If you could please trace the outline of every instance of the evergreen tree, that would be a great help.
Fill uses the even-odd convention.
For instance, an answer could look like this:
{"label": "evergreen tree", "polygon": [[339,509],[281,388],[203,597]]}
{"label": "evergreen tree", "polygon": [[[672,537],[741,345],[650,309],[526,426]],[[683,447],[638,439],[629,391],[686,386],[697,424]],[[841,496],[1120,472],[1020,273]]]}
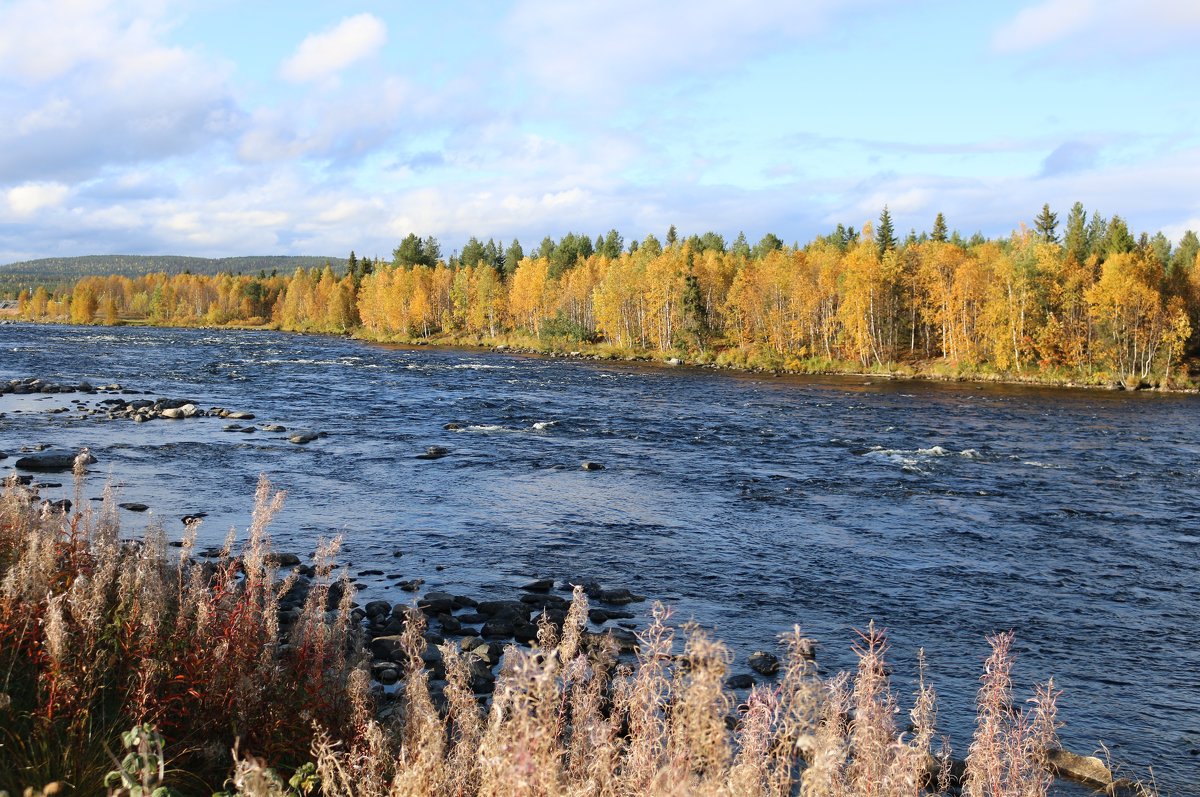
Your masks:
{"label": "evergreen tree", "polygon": [[1050,243],[1058,243],[1058,237],[1056,231],[1058,222],[1057,215],[1051,211],[1047,202],[1038,216],[1034,220],[1036,230],[1038,235],[1043,242]]}
{"label": "evergreen tree", "polygon": [[948,227],[944,215],[940,212],[936,215],[931,236],[932,240],[939,242],[946,242],[948,238]]}
{"label": "evergreen tree", "polygon": [[516,269],[525,256],[523,249],[518,239],[514,238],[509,246],[505,251],[503,258],[503,272],[506,276],[510,276]]}
{"label": "evergreen tree", "polygon": [[553,255],[556,248],[556,244],[550,236],[545,236],[536,253],[536,257],[550,259]]}
{"label": "evergreen tree", "polygon": [[1108,222],[1095,210],[1088,225],[1086,235],[1088,247],[1088,255],[1095,255],[1102,258],[1105,254],[1103,245],[1107,237],[1107,232]]}
{"label": "evergreen tree", "polygon": [[751,249],[744,232],[740,231],[738,235],[731,247],[730,252],[736,256],[748,259],[751,255]]}
{"label": "evergreen tree", "polygon": [[1178,246],[1172,255],[1170,263],[1172,272],[1184,274],[1190,274],[1195,267],[1197,255],[1200,251],[1200,239],[1195,231],[1188,229],[1183,235]]}
{"label": "evergreen tree", "polygon": [[1150,240],[1149,248],[1154,259],[1158,263],[1165,273],[1169,270],[1172,252],[1172,244],[1162,231],[1158,231]]}
{"label": "evergreen tree", "polygon": [[666,237],[666,246],[669,248],[674,247],[678,241],[678,235],[676,227],[673,223],[669,228]]}
{"label": "evergreen tree", "polygon": [[783,241],[774,234],[767,232],[753,249],[752,256],[756,259],[761,259],[765,257],[772,251],[782,249],[784,245]]}
{"label": "evergreen tree", "polygon": [[485,259],[484,245],[474,236],[471,237],[463,248],[458,259],[460,263],[463,267],[473,267],[477,265]]}
{"label": "evergreen tree", "polygon": [[705,351],[711,332],[707,309],[697,277],[693,274],[688,274],[685,279],[683,298],[684,326],[685,331],[691,338],[695,346],[701,351]]}
{"label": "evergreen tree", "polygon": [[1079,264],[1085,263],[1089,253],[1089,249],[1086,212],[1081,202],[1075,202],[1070,211],[1067,220],[1064,244],[1068,256],[1073,258]]}
{"label": "evergreen tree", "polygon": [[623,238],[615,228],[609,230],[602,240],[598,238],[597,252],[611,259],[615,259],[619,257],[624,247],[624,242]]}
{"label": "evergreen tree", "polygon": [[642,243],[639,251],[643,252],[650,258],[658,257],[662,253],[663,249],[661,244],[657,238],[652,234],[648,234]]}
{"label": "evergreen tree", "polygon": [[396,267],[411,268],[424,262],[425,254],[423,242],[416,234],[410,232],[393,251],[393,263]]}
{"label": "evergreen tree", "polygon": [[434,236],[430,235],[424,240],[425,260],[424,264],[431,267],[436,265],[442,256],[441,248],[439,242]]}
{"label": "evergreen tree", "polygon": [[347,274],[356,281],[362,277],[358,272],[358,261],[354,250],[352,250],[349,255],[347,262]]}
{"label": "evergreen tree", "polygon": [[882,257],[887,251],[895,249],[897,244],[893,222],[887,205],[885,205],[879,219],[879,224],[875,232],[875,240],[879,256]]}
{"label": "evergreen tree", "polygon": [[1119,215],[1114,215],[1108,223],[1105,236],[1100,249],[1106,257],[1115,254],[1133,252],[1137,247],[1137,242],[1131,234],[1125,221]]}

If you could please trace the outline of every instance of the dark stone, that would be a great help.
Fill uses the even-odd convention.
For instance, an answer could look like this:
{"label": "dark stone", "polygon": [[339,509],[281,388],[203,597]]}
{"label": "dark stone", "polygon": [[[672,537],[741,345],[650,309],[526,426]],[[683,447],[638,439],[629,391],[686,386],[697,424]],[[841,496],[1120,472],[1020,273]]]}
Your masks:
{"label": "dark stone", "polygon": [[424,613],[431,616],[451,613],[454,609],[454,603],[453,596],[447,593],[441,592],[429,592],[418,603],[418,608]]}
{"label": "dark stone", "polygon": [[518,617],[527,620],[531,614],[529,606],[518,601],[482,601],[477,608],[480,613],[489,617],[510,619]]}
{"label": "dark stone", "polygon": [[[37,472],[63,472],[72,470],[77,456],[77,452],[54,450],[46,450],[17,459],[15,465],[18,469]],[[88,464],[95,463],[97,459],[89,453],[84,455],[84,459]]]}
{"label": "dark stone", "polygon": [[473,625],[485,623],[488,619],[488,617],[478,612],[470,612],[459,615],[457,619],[459,620],[460,624],[466,624]]}
{"label": "dark stone", "polygon": [[395,635],[379,636],[369,642],[368,647],[373,657],[378,660],[396,661],[398,656],[403,656],[403,636]]}
{"label": "dark stone", "polygon": [[367,603],[364,608],[365,615],[369,618],[389,615],[393,606],[388,601],[382,600],[375,600]]}
{"label": "dark stone", "polygon": [[444,631],[454,634],[462,632],[462,622],[450,614],[440,614],[438,618],[439,623]]}
{"label": "dark stone", "polygon": [[768,652],[762,651],[757,651],[750,656],[747,663],[752,670],[763,675],[770,676],[775,674],[779,671],[780,665],[778,657]]}
{"label": "dark stone", "polygon": [[146,504],[134,502],[119,503],[119,508],[134,512],[146,512],[149,508]]}
{"label": "dark stone", "polygon": [[726,687],[730,689],[738,690],[751,689],[755,684],[755,680],[750,674],[739,674],[727,678],[725,682]]}
{"label": "dark stone", "polygon": [[456,609],[469,608],[477,608],[479,604],[478,601],[466,596],[455,595],[453,599]]}
{"label": "dark stone", "polygon": [[49,509],[65,513],[69,513],[72,506],[72,501],[68,499],[61,499],[54,501],[49,501],[45,502]]}
{"label": "dark stone", "polygon": [[290,553],[271,552],[265,556],[264,560],[269,566],[282,567],[289,567],[299,565],[301,561],[297,555]]}
{"label": "dark stone", "polygon": [[398,583],[399,588],[407,592],[417,592],[425,581],[422,579],[412,579],[414,580],[402,581]]}
{"label": "dark stone", "polygon": [[289,437],[289,441],[295,444],[301,445],[309,443],[317,439],[319,435],[309,432],[297,433]]}
{"label": "dark stone", "polygon": [[584,471],[598,471],[605,470],[605,466],[601,463],[589,461],[584,461],[581,466]]}
{"label": "dark stone", "polygon": [[548,593],[554,586],[554,579],[539,579],[522,586],[520,589],[524,591],[540,593]]}
{"label": "dark stone", "polygon": [[514,624],[513,637],[522,642],[535,642],[537,639],[537,626],[532,623],[519,621]]}
{"label": "dark stone", "polygon": [[603,602],[618,605],[624,605],[635,602],[640,602],[645,600],[644,596],[638,595],[625,588],[620,589],[606,590],[600,590],[596,595],[591,596]]}
{"label": "dark stone", "polygon": [[513,636],[515,631],[514,623],[511,618],[494,617],[485,622],[481,631],[481,636],[485,638],[509,638]]}
{"label": "dark stone", "polygon": [[383,575],[383,571],[376,569],[369,569],[358,572],[358,577],[378,576]]}
{"label": "dark stone", "polygon": [[429,446],[423,454],[417,455],[416,459],[433,460],[443,458],[449,454],[449,449],[439,446]]}

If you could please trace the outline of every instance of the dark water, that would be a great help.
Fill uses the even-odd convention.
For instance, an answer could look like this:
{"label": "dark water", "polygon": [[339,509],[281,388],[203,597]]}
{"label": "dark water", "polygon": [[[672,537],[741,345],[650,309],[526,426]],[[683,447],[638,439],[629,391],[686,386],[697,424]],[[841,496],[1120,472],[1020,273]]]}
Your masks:
{"label": "dark water", "polygon": [[[712,628],[744,657],[796,623],[818,638],[825,669],[850,667],[854,631],[873,619],[889,630],[897,679],[908,686],[919,646],[927,651],[931,678],[941,695],[939,724],[964,755],[972,724],[971,706],[989,632],[1016,629],[1020,693],[1051,675],[1064,692],[1060,705],[1064,746],[1085,754],[1106,745],[1115,760],[1153,770],[1163,793],[1200,795],[1200,507],[1200,444],[1195,397],[816,378],[765,378],[454,351],[400,350],[337,339],[234,332],[0,326],[0,377],[83,378],[253,412],[258,421],[328,432],[328,437],[301,448],[279,435],[226,433],[218,418],[136,424],[47,414],[76,396],[0,396],[0,451],[34,443],[89,445],[101,460],[88,491],[97,495],[106,472],[121,486],[121,500],[148,502],[176,533],[184,512],[209,511],[203,534],[215,542],[232,523],[244,527],[258,473],[266,472],[290,497],[273,531],[279,548],[307,552],[318,535],[344,534],[352,572],[376,567],[474,596],[504,595],[533,576],[592,577],[664,600]],[[447,446],[452,455],[434,462],[413,458],[431,444]],[[365,578],[367,591],[400,600],[386,579]],[[602,461],[606,471],[583,472],[582,460]],[[127,528],[141,528],[145,516],[126,515]],[[451,420],[465,424],[464,432],[442,430]]]}

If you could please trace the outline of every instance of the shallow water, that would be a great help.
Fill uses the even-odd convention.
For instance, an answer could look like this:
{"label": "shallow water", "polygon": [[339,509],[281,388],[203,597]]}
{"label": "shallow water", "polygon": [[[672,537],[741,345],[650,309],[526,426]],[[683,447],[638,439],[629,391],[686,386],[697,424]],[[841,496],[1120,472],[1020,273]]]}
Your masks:
{"label": "shallow water", "polygon": [[[197,330],[0,326],[0,376],[92,381],[256,413],[256,422],[329,433],[309,446],[292,445],[281,434],[223,432],[220,418],[138,424],[47,412],[83,395],[0,396],[0,473],[12,469],[13,451],[27,444],[88,445],[99,458],[86,491],[97,496],[108,473],[125,500],[149,503],[176,535],[186,512],[208,511],[202,536],[215,543],[232,524],[244,529],[257,476],[265,471],[290,497],[273,530],[278,548],[306,553],[319,535],[344,534],[351,573],[370,568],[478,597],[507,596],[531,577],[593,577],[673,604],[678,619],[696,618],[736,648],[740,673],[747,655],[796,623],[819,640],[823,669],[851,667],[854,631],[872,619],[889,630],[897,681],[907,690],[922,646],[940,699],[939,724],[961,756],[970,740],[973,698],[989,632],[1012,628],[1017,632],[1017,681],[1024,697],[1035,679],[1056,678],[1065,747],[1086,754],[1106,745],[1115,760],[1153,770],[1163,793],[1200,795],[1200,543],[1198,401],[1196,397],[836,378],[776,378],[457,351],[391,348],[334,338]],[[364,577],[370,595],[408,600],[387,577]],[[430,444],[452,449],[441,461],[415,459]],[[146,517],[123,513],[128,529],[142,528]],[[602,462],[606,470],[585,473],[583,460]]]}

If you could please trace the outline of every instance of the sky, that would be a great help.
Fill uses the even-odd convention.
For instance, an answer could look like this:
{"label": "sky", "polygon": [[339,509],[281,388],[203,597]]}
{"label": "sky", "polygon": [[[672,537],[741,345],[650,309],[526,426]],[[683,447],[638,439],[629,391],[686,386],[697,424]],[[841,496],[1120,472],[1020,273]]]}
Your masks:
{"label": "sky", "polygon": [[535,246],[544,236],[619,230],[626,241],[664,232],[746,234],[752,242],[768,232],[801,244],[841,223],[861,227],[888,206],[900,232],[929,230],[938,211],[962,234],[1006,235],[1050,204],[1062,220],[1076,200],[1106,216],[1120,214],[1136,232],[1162,230],[1172,239],[1200,226],[1200,5],[1196,0],[1028,0],[984,3],[860,0],[487,0],[439,3],[182,0],[0,0],[0,263],[37,257],[116,254],[383,256],[409,233],[437,236],[448,255],[473,235]]}

